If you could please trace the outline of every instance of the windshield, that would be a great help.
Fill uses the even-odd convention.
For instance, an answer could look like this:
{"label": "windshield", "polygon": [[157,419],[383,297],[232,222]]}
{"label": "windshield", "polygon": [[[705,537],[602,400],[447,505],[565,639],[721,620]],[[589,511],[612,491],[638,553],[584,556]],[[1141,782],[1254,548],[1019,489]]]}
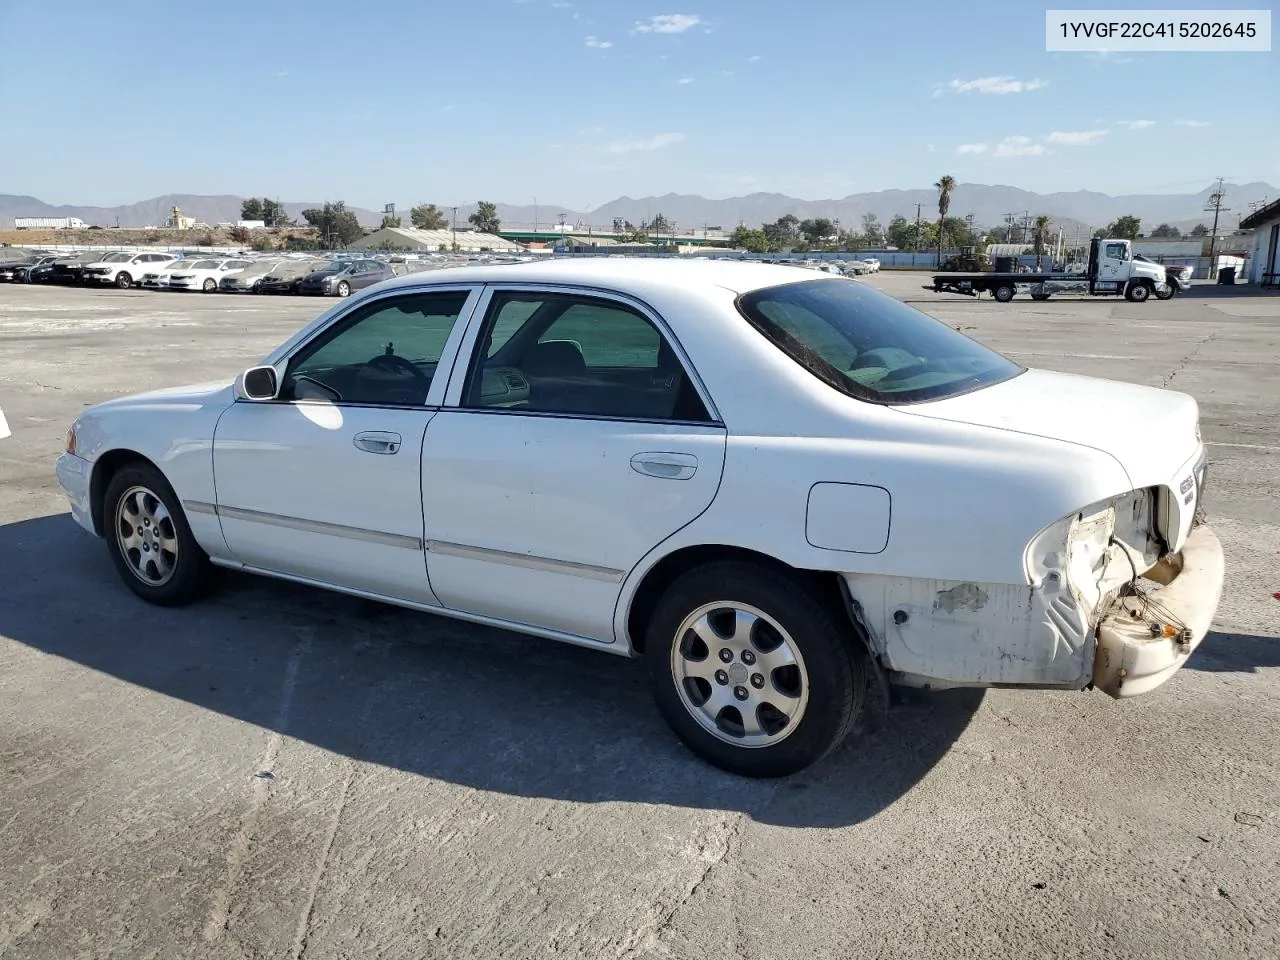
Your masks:
{"label": "windshield", "polygon": [[110,263],[123,262],[127,262],[132,259],[132,255],[127,253],[115,253],[103,258],[101,262]]}
{"label": "windshield", "polygon": [[920,402],[960,395],[1016,376],[1024,368],[927,315],[856,281],[831,278],[796,282],[758,290],[738,297],[738,308],[749,322],[788,356],[818,378],[851,397],[886,404]]}
{"label": "windshield", "polygon": [[214,260],[203,260],[195,263],[190,268],[194,270],[213,270],[218,268],[221,262]]}

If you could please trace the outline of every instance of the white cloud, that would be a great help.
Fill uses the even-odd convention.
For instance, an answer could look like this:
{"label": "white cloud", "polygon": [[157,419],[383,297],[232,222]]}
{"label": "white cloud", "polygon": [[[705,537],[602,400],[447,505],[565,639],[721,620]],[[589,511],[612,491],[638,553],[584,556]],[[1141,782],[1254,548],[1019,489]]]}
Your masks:
{"label": "white cloud", "polygon": [[1210,122],[1186,119],[1179,119],[1174,121],[1176,125],[1194,128],[1200,128],[1209,126]]}
{"label": "white cloud", "polygon": [[1117,125],[1125,126],[1131,130],[1136,130],[1145,129],[1150,127],[1156,125],[1156,121],[1147,119],[1141,119],[1137,120],[1126,120],[1116,121]]}
{"label": "white cloud", "polygon": [[605,152],[612,154],[625,154],[637,152],[653,152],[684,141],[686,137],[683,133],[675,132],[668,132],[655,135],[646,139],[638,139],[626,140],[620,139],[612,141],[604,147]]}
{"label": "white cloud", "polygon": [[1053,131],[1046,138],[1048,142],[1061,145],[1077,146],[1082,145],[1089,145],[1097,142],[1107,135],[1107,130],[1090,130],[1088,131],[1073,131],[1069,132],[1059,131]]}
{"label": "white cloud", "polygon": [[759,55],[754,55],[748,58],[748,63],[753,63],[760,62],[761,58]]}
{"label": "white cloud", "polygon": [[940,96],[942,91],[949,90],[956,93],[976,93],[992,95],[1004,95],[1035,91],[1047,86],[1048,81],[1042,79],[1020,80],[1010,76],[1001,75],[984,77],[963,81],[957,78],[944,85],[936,85],[934,96]]}
{"label": "white cloud", "polygon": [[681,78],[676,82],[681,85],[686,85],[694,83],[695,78],[687,76]]}
{"label": "white cloud", "polygon": [[970,143],[968,144],[962,144],[958,146],[956,152],[960,155],[976,155],[986,153],[989,146],[985,143]]}
{"label": "white cloud", "polygon": [[599,39],[593,35],[585,38],[584,42],[586,47],[594,49],[607,49],[613,46],[612,42]]}
{"label": "white cloud", "polygon": [[631,32],[639,34],[653,33],[668,34],[677,34],[682,33],[702,23],[701,16],[694,14],[686,14],[678,13],[653,16],[647,21],[636,21]]}
{"label": "white cloud", "polygon": [[1041,144],[1034,143],[1029,137],[1015,135],[1006,137],[995,147],[994,156],[999,157],[1032,156],[1039,156],[1049,153],[1048,149]]}

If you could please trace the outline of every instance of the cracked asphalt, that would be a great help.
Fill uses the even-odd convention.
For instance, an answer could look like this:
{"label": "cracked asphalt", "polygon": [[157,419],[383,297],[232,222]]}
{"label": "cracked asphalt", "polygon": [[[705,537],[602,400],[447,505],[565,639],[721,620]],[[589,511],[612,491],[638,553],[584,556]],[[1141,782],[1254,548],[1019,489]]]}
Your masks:
{"label": "cracked asphalt", "polygon": [[1186,669],[1155,694],[1120,703],[1092,693],[969,691],[914,696],[880,725],[864,721],[837,754],[800,776],[773,782],[742,781],[697,762],[670,736],[651,704],[637,663],[266,580],[230,576],[216,599],[180,611],[146,607],[118,583],[103,546],[72,525],[51,471],[67,425],[84,405],[127,392],[233,375],[327,306],[317,301],[0,286],[0,402],[15,435],[0,442],[0,958],[581,957],[597,958],[1046,957],[1276,958],[1280,949],[1280,601],[1280,297],[1202,286],[1165,304],[1060,298],[1007,305],[923,292],[920,275],[878,274],[867,280],[1029,365],[1173,387],[1198,397],[1211,458],[1208,513],[1228,552],[1228,582],[1214,630]]}

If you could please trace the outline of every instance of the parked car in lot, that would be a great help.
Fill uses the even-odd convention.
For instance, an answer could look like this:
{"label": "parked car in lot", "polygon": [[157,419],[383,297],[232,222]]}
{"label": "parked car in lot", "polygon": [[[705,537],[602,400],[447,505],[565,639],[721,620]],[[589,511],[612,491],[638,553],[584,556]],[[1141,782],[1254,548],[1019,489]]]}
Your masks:
{"label": "parked car in lot", "polygon": [[325,265],[326,261],[315,258],[283,260],[258,284],[257,292],[263,294],[296,294],[303,279],[311,272]]}
{"label": "parked car in lot", "polygon": [[869,672],[901,685],[1098,689],[1118,698],[1146,693],[1171,678],[1206,635],[1223,586],[1223,551],[1200,511],[1206,464],[1196,401],[1181,392],[1024,368],[909,306],[848,278],[754,264],[604,258],[443,270],[400,278],[335,306],[233,381],[162,390],[92,406],[73,423],[55,471],[79,525],[103,538],[124,583],[145,601],[185,604],[213,585],[211,566],[245,570],[644,659],[661,713],[688,746],[712,763],[745,775],[782,775],[804,768],[836,747],[862,706]]}
{"label": "parked car in lot", "polygon": [[51,265],[47,278],[34,270],[32,275],[35,282],[48,282],[66,285],[78,285],[84,281],[84,271],[87,265],[99,262],[103,255],[100,251],[94,252],[88,251],[60,258]]}
{"label": "parked car in lot", "polygon": [[237,273],[251,264],[250,260],[230,258],[232,259],[205,259],[186,261],[187,266],[171,273],[169,287],[175,290],[199,290],[206,293],[217,292],[219,285],[219,281],[228,274]]}
{"label": "parked car in lot", "polygon": [[0,439],[4,439],[12,435],[2,409],[0,409]]}
{"label": "parked car in lot", "polygon": [[7,280],[17,283],[28,283],[33,282],[33,273],[43,267],[50,267],[61,258],[58,254],[46,254],[33,257],[25,263],[9,264],[0,267],[0,281]]}
{"label": "parked car in lot", "polygon": [[347,297],[353,292],[393,278],[395,274],[389,263],[370,259],[362,259],[344,262],[333,262],[308,274],[299,284],[298,292],[305,295],[317,295]]}
{"label": "parked car in lot", "polygon": [[284,261],[277,259],[264,260],[254,261],[242,270],[230,275],[224,275],[219,282],[219,291],[233,293],[258,293],[261,281]]}
{"label": "parked car in lot", "polygon": [[184,259],[176,259],[156,267],[151,267],[144,273],[138,282],[138,286],[149,289],[168,289],[174,271],[181,270],[189,267],[191,261]]}
{"label": "parked car in lot", "polygon": [[128,289],[136,280],[140,280],[146,272],[173,261],[176,257],[167,253],[132,253],[122,252],[109,254],[97,262],[86,264],[83,269],[83,282],[113,285],[122,289]]}

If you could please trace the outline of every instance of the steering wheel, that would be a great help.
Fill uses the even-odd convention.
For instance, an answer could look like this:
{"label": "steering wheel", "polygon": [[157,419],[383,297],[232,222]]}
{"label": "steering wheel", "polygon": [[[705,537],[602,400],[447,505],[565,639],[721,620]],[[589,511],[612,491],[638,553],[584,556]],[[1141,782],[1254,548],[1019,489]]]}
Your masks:
{"label": "steering wheel", "polygon": [[365,366],[390,373],[400,373],[407,374],[418,380],[425,386],[430,386],[431,378],[427,375],[415,364],[403,357],[392,354],[381,354],[367,361]]}

